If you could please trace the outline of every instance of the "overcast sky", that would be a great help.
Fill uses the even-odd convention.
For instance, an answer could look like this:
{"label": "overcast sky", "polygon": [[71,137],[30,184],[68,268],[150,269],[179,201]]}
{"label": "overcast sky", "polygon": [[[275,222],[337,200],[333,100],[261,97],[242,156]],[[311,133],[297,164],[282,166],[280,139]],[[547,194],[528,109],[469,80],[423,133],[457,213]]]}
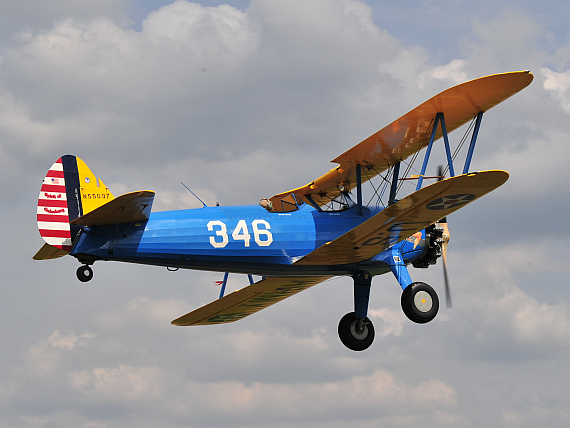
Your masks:
{"label": "overcast sky", "polygon": [[[0,426],[5,427],[299,427],[561,427],[570,423],[570,297],[567,231],[570,143],[570,3],[559,1],[437,1],[277,0],[177,2],[142,0],[0,0],[0,175],[3,248],[0,305]],[[495,192],[450,216],[449,260],[454,306],[426,325],[412,324],[400,310],[400,287],[391,275],[374,278],[369,311],[378,335],[371,348],[359,354],[346,349],[337,338],[338,320],[353,308],[351,279],[330,280],[237,323],[205,327],[173,327],[169,321],[218,297],[220,274],[101,262],[94,265],[94,280],[84,285],[74,277],[78,262],[71,257],[39,263],[31,258],[43,243],[35,224],[37,196],[46,171],[63,153],[79,155],[116,195],[140,189],[156,190],[155,210],[191,208],[202,206],[180,184],[181,180],[210,205],[256,204],[259,199],[306,184],[332,168],[332,159],[435,94],[460,82],[490,74],[529,69],[536,75],[531,86],[485,114],[471,170],[505,169],[512,178]],[[440,264],[423,271],[411,268],[412,279],[432,284],[443,298]],[[245,287],[248,278],[230,275],[229,290]],[[438,145],[429,168],[433,174],[444,150]],[[450,138],[456,145],[463,131],[455,131]]]}

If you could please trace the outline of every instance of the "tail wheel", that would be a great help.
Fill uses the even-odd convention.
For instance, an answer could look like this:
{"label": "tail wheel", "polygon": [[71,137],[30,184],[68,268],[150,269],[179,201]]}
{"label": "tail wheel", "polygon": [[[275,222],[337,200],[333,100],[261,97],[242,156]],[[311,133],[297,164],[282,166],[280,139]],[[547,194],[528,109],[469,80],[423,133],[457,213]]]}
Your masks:
{"label": "tail wheel", "polygon": [[373,342],[375,334],[373,325],[369,318],[362,319],[356,318],[354,312],[351,312],[342,317],[338,326],[338,332],[341,342],[348,348],[354,351],[362,351],[368,348]]}
{"label": "tail wheel", "polygon": [[426,283],[420,282],[416,282],[407,286],[403,291],[401,299],[401,304],[404,314],[412,321],[418,323],[426,323],[434,319],[439,309],[439,299],[434,289]]}
{"label": "tail wheel", "polygon": [[76,270],[77,278],[82,282],[86,282],[90,281],[93,277],[93,272],[89,265],[83,265]]}

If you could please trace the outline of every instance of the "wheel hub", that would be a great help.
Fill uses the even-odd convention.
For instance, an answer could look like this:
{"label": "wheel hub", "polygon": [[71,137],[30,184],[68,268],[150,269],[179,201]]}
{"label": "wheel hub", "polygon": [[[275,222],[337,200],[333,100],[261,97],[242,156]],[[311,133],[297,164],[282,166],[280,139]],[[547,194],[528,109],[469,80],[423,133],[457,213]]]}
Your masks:
{"label": "wheel hub", "polygon": [[368,329],[366,325],[365,320],[361,319],[356,319],[351,325],[350,329],[351,333],[356,339],[360,340],[364,340],[368,335]]}
{"label": "wheel hub", "polygon": [[417,309],[422,312],[429,312],[433,306],[433,302],[432,298],[428,292],[421,290],[416,293],[414,297],[414,304]]}

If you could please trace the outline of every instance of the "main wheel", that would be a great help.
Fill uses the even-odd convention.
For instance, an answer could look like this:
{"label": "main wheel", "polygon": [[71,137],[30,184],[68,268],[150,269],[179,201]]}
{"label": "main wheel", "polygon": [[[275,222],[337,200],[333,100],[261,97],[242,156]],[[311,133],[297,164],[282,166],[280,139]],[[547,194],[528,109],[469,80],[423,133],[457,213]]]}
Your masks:
{"label": "main wheel", "polygon": [[90,281],[93,277],[93,272],[89,265],[81,265],[77,270],[76,275],[77,273],[77,278],[82,282],[86,282]]}
{"label": "main wheel", "polygon": [[426,283],[420,282],[415,282],[406,287],[403,291],[401,298],[401,304],[404,314],[412,321],[418,323],[426,323],[435,318],[439,308],[439,299],[434,289]]}
{"label": "main wheel", "polygon": [[354,351],[361,351],[367,349],[373,342],[375,334],[373,325],[369,318],[361,319],[356,319],[354,312],[351,312],[342,317],[338,326],[338,332],[341,342],[348,348]]}

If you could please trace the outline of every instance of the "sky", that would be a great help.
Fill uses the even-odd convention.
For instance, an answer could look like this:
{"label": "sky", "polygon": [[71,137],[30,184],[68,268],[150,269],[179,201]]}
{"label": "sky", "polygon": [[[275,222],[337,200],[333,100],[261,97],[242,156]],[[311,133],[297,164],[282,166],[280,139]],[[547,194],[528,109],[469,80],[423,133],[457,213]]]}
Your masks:
{"label": "sky", "polygon": [[[0,0],[0,175],[3,248],[0,299],[0,427],[48,427],[302,427],[560,427],[570,423],[570,319],[569,254],[564,228],[570,191],[566,168],[570,155],[570,4],[564,1],[427,1],[287,0],[216,1],[84,0]],[[332,168],[335,157],[437,93],[459,83],[490,74],[530,69],[536,78],[529,87],[485,114],[471,170],[504,169],[512,175],[506,185],[450,216],[449,270],[454,304],[425,326],[412,323],[401,313],[398,283],[389,275],[374,277],[369,312],[376,329],[376,341],[364,353],[347,350],[337,338],[337,321],[354,307],[350,277],[330,280],[236,323],[202,327],[173,327],[169,321],[218,297],[221,274],[104,262],[94,263],[94,280],[83,285],[74,276],[79,263],[71,257],[39,262],[31,259],[43,243],[35,225],[36,203],[42,181],[51,164],[63,154],[79,155],[116,195],[145,188],[157,191],[153,210],[196,208],[202,206],[179,182],[184,182],[209,205],[257,204],[260,199],[306,184]],[[413,280],[430,283],[443,297],[442,269],[440,263],[426,270],[409,268]],[[248,278],[231,274],[228,291],[246,286]],[[445,151],[437,144],[428,169],[434,172]],[[453,145],[463,136],[460,129],[449,136]]]}

